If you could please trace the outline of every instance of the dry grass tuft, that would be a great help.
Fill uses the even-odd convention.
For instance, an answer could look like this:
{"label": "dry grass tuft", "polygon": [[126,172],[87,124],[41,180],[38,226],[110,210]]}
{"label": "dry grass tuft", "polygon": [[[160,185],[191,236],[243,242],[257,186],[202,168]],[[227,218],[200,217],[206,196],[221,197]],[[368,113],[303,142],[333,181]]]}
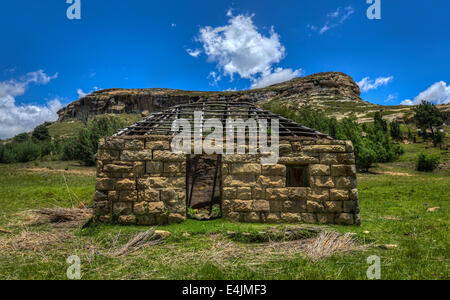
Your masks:
{"label": "dry grass tuft", "polygon": [[84,224],[93,217],[93,210],[86,208],[74,208],[70,209],[59,208],[55,209],[46,209],[32,210],[24,212],[25,220],[28,222],[24,225],[34,226],[39,225],[52,224],[58,227],[76,227]]}
{"label": "dry grass tuft", "polygon": [[69,240],[73,238],[73,234],[69,232],[64,231],[54,232],[35,232],[23,231],[22,233],[9,239],[0,239],[0,251],[26,251],[24,250],[33,251],[41,251],[50,249],[55,249],[55,246],[62,245]]}
{"label": "dry grass tuft", "polygon": [[155,235],[155,229],[151,228],[151,229],[145,232],[140,233],[134,236],[123,246],[110,254],[115,257],[118,257],[130,254],[139,250],[146,247],[157,245],[164,243],[164,239],[160,236],[159,237]]}
{"label": "dry grass tuft", "polygon": [[367,246],[359,245],[352,235],[347,233],[343,235],[336,232],[330,231],[321,232],[317,238],[311,240],[311,242],[307,244],[304,250],[306,255],[314,262],[324,258],[329,257],[337,253],[346,253],[360,250],[364,250]]}

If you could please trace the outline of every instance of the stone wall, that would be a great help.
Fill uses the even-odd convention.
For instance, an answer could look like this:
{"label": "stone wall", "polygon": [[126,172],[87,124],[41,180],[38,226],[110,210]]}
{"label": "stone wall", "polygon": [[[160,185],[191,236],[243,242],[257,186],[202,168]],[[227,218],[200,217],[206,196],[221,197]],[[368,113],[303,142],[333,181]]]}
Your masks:
{"label": "stone wall", "polygon": [[180,222],[186,220],[186,155],[173,154],[170,150],[170,140],[166,137],[145,137],[120,138],[110,137],[102,140],[99,146],[97,172],[96,192],[94,196],[96,217],[102,222],[111,222],[123,224],[154,225]]}
{"label": "stone wall", "polygon": [[[301,140],[292,137],[290,141],[280,141],[280,158],[277,165],[261,166],[261,155],[222,155],[222,212],[225,219],[238,222],[295,223],[299,222],[310,223],[360,225],[360,220],[354,151],[351,142],[328,140]],[[170,148],[170,139],[166,137],[111,137],[101,141],[98,154],[98,176],[96,185],[95,204],[96,215],[99,221],[126,224],[151,225],[181,222],[186,219],[186,155],[171,153]],[[287,187],[287,166],[308,166],[308,187]]]}
{"label": "stone wall", "polygon": [[[223,200],[222,206],[224,217],[232,221],[241,222],[256,222],[275,223],[280,222],[293,223],[297,222],[331,224],[360,225],[360,220],[354,151],[351,142],[323,140],[307,141],[294,141],[280,143],[280,158],[277,165],[269,166],[261,166],[259,155],[241,155],[223,156],[222,172]],[[286,187],[286,170],[288,165],[297,166],[307,166],[309,187]]]}

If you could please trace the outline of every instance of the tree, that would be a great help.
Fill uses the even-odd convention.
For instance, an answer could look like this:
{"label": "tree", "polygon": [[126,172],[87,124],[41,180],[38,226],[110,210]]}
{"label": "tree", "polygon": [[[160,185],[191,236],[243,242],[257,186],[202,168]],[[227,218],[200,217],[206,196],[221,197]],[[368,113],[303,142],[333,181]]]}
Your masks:
{"label": "tree", "polygon": [[396,122],[395,121],[390,124],[390,131],[391,137],[395,140],[402,140],[403,138],[400,127],[400,125]]}
{"label": "tree", "polygon": [[30,138],[28,134],[29,133],[22,133],[17,135],[13,138],[14,142],[21,143],[29,140]]}
{"label": "tree", "polygon": [[388,131],[388,127],[387,123],[382,117],[382,113],[379,111],[375,113],[374,119],[375,127],[378,130],[382,130],[380,131],[386,132]]}
{"label": "tree", "polygon": [[48,128],[44,125],[38,125],[34,130],[32,134],[32,137],[35,142],[40,142],[47,141],[51,140],[51,137],[49,133]]}
{"label": "tree", "polygon": [[434,145],[436,148],[437,144],[436,142],[440,140],[436,138],[436,133],[438,132],[438,128],[444,124],[443,120],[442,115],[438,108],[433,104],[427,101],[423,101],[420,105],[414,108],[415,116],[414,118],[418,127],[421,128],[424,138],[427,134],[426,131],[430,129],[431,135],[430,133]]}

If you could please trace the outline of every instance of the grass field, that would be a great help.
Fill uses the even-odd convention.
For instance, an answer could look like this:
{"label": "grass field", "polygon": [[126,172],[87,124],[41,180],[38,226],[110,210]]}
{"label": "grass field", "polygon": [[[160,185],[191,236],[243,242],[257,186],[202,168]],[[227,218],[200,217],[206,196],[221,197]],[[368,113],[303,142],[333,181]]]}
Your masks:
{"label": "grass field", "polygon": [[[109,255],[110,250],[126,243],[131,236],[148,228],[131,226],[95,225],[83,230],[76,228],[56,228],[48,225],[26,226],[20,212],[36,208],[69,207],[91,202],[94,189],[95,176],[92,169],[83,168],[73,163],[59,163],[0,166],[0,271],[0,279],[66,279],[67,257],[76,254],[82,259],[82,279],[366,279],[367,258],[374,254],[381,258],[381,279],[450,279],[450,233],[450,171],[445,169],[430,173],[419,173],[413,170],[410,154],[406,154],[398,163],[381,164],[369,174],[360,174],[358,178],[362,219],[362,227],[328,226],[341,233],[353,232],[360,243],[373,245],[365,250],[337,255],[313,262],[300,251],[292,251],[291,243],[253,244],[233,241],[227,237],[227,231],[255,233],[276,225],[236,224],[221,220],[203,222],[190,220],[182,224],[158,228],[172,233],[165,244],[143,249],[127,256],[116,258]],[[393,244],[388,251],[377,246]],[[432,207],[441,207],[437,212],[427,212]]]}

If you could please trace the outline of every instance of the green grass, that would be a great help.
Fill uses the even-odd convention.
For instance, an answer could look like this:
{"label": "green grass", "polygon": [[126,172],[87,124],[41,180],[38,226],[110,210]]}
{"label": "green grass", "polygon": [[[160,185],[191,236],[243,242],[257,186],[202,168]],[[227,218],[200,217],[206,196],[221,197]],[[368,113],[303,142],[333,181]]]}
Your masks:
{"label": "green grass", "polygon": [[[450,279],[449,269],[450,251],[449,243],[450,197],[449,173],[441,172],[426,174],[413,171],[409,166],[410,162],[407,155],[402,162],[391,164],[380,164],[372,173],[359,175],[358,179],[362,220],[362,227],[329,226],[340,232],[353,232],[362,243],[399,245],[396,249],[386,250],[374,247],[362,252],[338,255],[313,263],[300,253],[294,254],[261,252],[261,245],[233,242],[226,235],[227,231],[255,233],[271,226],[259,224],[238,224],[220,220],[204,222],[189,220],[182,224],[158,227],[173,233],[166,244],[145,249],[125,257],[114,258],[107,254],[109,250],[125,243],[133,235],[148,228],[134,226],[96,225],[83,230],[70,229],[74,237],[40,251],[27,250],[0,252],[0,279],[65,279],[67,267],[66,258],[76,253],[81,258],[83,279],[366,279],[367,259],[371,254],[381,257],[382,279]],[[45,207],[70,207],[71,203],[62,173],[49,170],[41,173],[22,170],[22,166],[0,166],[0,228],[11,230],[13,234],[0,233],[0,241],[10,239],[25,230],[39,233],[54,232],[60,230],[44,226],[22,228],[18,224],[19,218],[13,214],[29,209]],[[75,204],[91,201],[94,189],[95,175],[75,174],[67,173],[65,176]],[[440,211],[433,213],[426,212],[429,207],[441,207]],[[388,171],[405,173],[410,176],[389,175]],[[54,170],[66,166],[54,164]]]}

